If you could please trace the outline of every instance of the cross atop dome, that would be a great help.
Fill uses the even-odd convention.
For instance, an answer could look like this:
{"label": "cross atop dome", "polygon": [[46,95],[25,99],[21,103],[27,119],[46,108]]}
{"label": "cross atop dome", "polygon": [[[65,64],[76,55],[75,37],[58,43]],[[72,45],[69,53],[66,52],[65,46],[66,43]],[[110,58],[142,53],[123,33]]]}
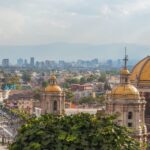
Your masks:
{"label": "cross atop dome", "polygon": [[126,46],[125,48],[125,56],[123,60],[124,62],[124,67],[121,69],[120,74],[120,83],[123,84],[129,84],[130,82],[130,81],[129,77],[130,73],[127,67],[128,55],[126,53]]}
{"label": "cross atop dome", "polygon": [[124,63],[124,68],[127,69],[127,67],[128,55],[126,53],[127,49],[126,51],[126,46],[125,48],[125,58],[123,59]]}
{"label": "cross atop dome", "polygon": [[56,85],[57,83],[56,79],[57,81],[57,79],[55,75],[55,70],[52,70],[52,74],[50,76],[50,84],[52,85]]}

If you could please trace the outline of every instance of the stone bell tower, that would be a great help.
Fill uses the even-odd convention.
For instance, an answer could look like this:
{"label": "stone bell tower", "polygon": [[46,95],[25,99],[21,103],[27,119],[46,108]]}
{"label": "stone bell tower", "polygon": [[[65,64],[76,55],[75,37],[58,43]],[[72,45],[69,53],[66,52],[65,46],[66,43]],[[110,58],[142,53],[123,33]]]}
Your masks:
{"label": "stone bell tower", "polygon": [[42,114],[44,114],[48,113],[60,115],[64,113],[65,106],[64,102],[65,104],[65,94],[60,87],[60,86],[57,85],[57,80],[55,75],[51,75],[50,79],[50,83],[49,84],[43,91],[41,95],[41,102]]}
{"label": "stone bell tower", "polygon": [[147,128],[145,124],[145,107],[146,103],[145,98],[140,96],[139,92],[134,86],[130,84],[130,78],[129,80],[130,73],[128,69],[127,68],[127,61],[128,59],[126,54],[124,60],[125,63],[123,68],[121,69],[120,74],[120,84],[113,88],[110,95],[108,97],[108,101],[106,107],[106,111],[110,114],[117,113],[119,117],[117,119],[118,124],[123,125],[121,126],[126,126],[132,129],[133,131],[133,137],[142,143],[146,143],[147,141]]}

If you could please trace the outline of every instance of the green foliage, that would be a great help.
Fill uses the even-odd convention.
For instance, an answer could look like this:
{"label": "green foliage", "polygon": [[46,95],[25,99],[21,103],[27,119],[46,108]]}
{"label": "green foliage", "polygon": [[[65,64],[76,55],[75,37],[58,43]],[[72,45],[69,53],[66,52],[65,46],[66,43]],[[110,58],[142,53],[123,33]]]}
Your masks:
{"label": "green foliage", "polygon": [[48,86],[49,82],[47,81],[43,81],[42,83],[42,87],[45,88]]}
{"label": "green foliage", "polygon": [[99,79],[99,75],[92,74],[88,76],[89,77],[85,76],[81,77],[80,79],[76,78],[70,78],[66,79],[64,83],[63,84],[64,89],[65,88],[69,88],[71,84],[83,84],[91,82],[96,81]]}
{"label": "green foliage", "polygon": [[19,84],[20,77],[16,75],[14,75],[10,77],[9,82],[11,84]]}
{"label": "green foliage", "polygon": [[106,73],[104,72],[102,72],[100,78],[97,80],[100,82],[105,82],[106,80]]}
{"label": "green foliage", "polygon": [[70,84],[77,84],[81,81],[80,80],[76,78],[72,78],[70,79],[66,79],[66,82]]}
{"label": "green foliage", "polygon": [[66,96],[66,100],[69,101],[73,101],[74,96],[73,92],[70,91],[70,90],[66,90],[68,91],[65,91]]}
{"label": "green foliage", "polygon": [[85,84],[87,81],[88,80],[84,77],[83,76],[80,80],[80,84]]}
{"label": "green foliage", "polygon": [[30,115],[20,111],[17,109],[12,109],[10,110],[11,116],[13,114],[19,116],[17,117],[21,119],[19,120],[22,120],[24,122],[28,122],[32,121],[28,118],[30,118]]}
{"label": "green foliage", "polygon": [[31,74],[27,72],[24,72],[22,76],[22,80],[25,82],[30,82],[31,80]]}
{"label": "green foliage", "polygon": [[99,77],[99,75],[89,75],[91,76],[87,78],[87,82],[91,82],[98,79]]}
{"label": "green foliage", "polygon": [[80,99],[78,101],[79,104],[102,104],[100,105],[104,104],[105,100],[105,96],[103,95],[101,95],[95,98],[91,96],[87,97],[83,97]]}
{"label": "green foliage", "polygon": [[71,85],[72,84],[79,84],[80,82],[80,80],[76,78],[70,78],[66,79],[64,83],[62,85],[63,88],[68,89]]}
{"label": "green foliage", "polygon": [[109,71],[106,71],[106,74],[115,75],[119,75],[120,73],[120,71],[118,70],[113,70]]}
{"label": "green foliage", "polygon": [[41,92],[40,94],[41,90],[40,89],[36,89],[33,91],[34,95],[33,94],[34,99],[39,100],[41,99]]}
{"label": "green foliage", "polygon": [[48,114],[39,118],[31,119],[27,124],[23,125],[19,132],[18,136],[16,138],[15,142],[10,145],[9,150],[140,150],[139,145],[136,141],[129,136],[129,132],[127,128],[117,125],[114,121],[114,116],[107,116],[101,117],[88,114],[80,114],[68,116],[55,116]]}
{"label": "green foliage", "polygon": [[1,84],[2,84],[6,85],[4,84],[16,85],[17,88],[17,90],[20,85],[20,77],[15,74],[11,73],[12,74],[9,73],[1,72],[1,75],[5,77],[3,78]]}
{"label": "green foliage", "polygon": [[63,88],[68,89],[70,86],[71,85],[67,82],[64,82],[62,85]]}

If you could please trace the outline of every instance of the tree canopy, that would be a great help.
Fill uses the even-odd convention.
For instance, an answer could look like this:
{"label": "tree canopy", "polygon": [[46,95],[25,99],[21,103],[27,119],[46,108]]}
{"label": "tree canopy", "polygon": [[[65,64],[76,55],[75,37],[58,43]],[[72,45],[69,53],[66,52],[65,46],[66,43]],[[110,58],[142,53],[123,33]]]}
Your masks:
{"label": "tree canopy", "polygon": [[102,72],[100,78],[97,80],[100,82],[105,82],[106,80],[106,73],[104,72]]}
{"label": "tree canopy", "polygon": [[66,101],[73,102],[74,96],[73,92],[71,90],[67,90],[65,91],[66,97]]}
{"label": "tree canopy", "polygon": [[21,127],[17,136],[14,143],[11,144],[9,149],[12,150],[136,150],[140,150],[139,145],[134,139],[130,137],[130,134],[127,128],[117,125],[114,120],[116,118],[113,116],[107,116],[101,117],[88,114],[81,114],[74,115],[68,116],[56,116],[48,114],[43,116],[39,118],[35,118],[29,119],[27,123]]}
{"label": "tree canopy", "polygon": [[30,82],[31,80],[31,74],[27,72],[24,72],[22,76],[22,80],[25,82]]}
{"label": "tree canopy", "polygon": [[80,98],[78,101],[79,104],[99,104],[97,105],[101,104],[99,105],[104,105],[105,101],[105,96],[103,95],[99,95],[101,96],[95,97],[95,98],[91,96],[85,97]]}

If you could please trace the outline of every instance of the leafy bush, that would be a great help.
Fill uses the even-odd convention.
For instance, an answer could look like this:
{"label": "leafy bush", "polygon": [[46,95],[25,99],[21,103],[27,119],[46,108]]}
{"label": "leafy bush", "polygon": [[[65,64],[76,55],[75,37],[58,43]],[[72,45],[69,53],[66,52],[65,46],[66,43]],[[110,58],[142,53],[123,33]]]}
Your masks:
{"label": "leafy bush", "polygon": [[129,136],[130,133],[126,127],[122,127],[118,125],[114,122],[115,116],[108,116],[100,117],[88,114],[80,114],[68,116],[55,116],[48,114],[39,118],[35,118],[28,120],[28,123],[22,126],[14,143],[10,146],[9,150],[140,150],[139,145],[136,141]]}

